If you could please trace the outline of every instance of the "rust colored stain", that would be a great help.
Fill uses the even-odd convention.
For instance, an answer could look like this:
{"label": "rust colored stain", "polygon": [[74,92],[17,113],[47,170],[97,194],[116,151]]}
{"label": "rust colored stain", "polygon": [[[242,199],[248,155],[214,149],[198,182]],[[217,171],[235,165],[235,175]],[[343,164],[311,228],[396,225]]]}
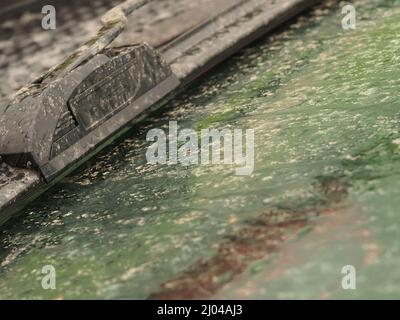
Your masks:
{"label": "rust colored stain", "polygon": [[[168,300],[181,299],[200,299],[209,298],[225,285],[237,277],[252,263],[280,250],[284,244],[298,235],[300,231],[306,227],[316,227],[315,223],[309,219],[314,217],[335,214],[335,207],[346,199],[349,185],[339,179],[331,178],[323,178],[316,187],[316,191],[324,196],[317,202],[312,209],[296,210],[280,210],[265,213],[253,221],[247,223],[242,229],[219,244],[216,255],[207,261],[200,260],[186,271],[163,284],[158,292],[151,295],[149,299],[164,299]],[[279,270],[275,270],[273,277],[278,276]],[[285,264],[294,263],[289,261],[281,262]],[[290,260],[289,256],[285,257]]]}

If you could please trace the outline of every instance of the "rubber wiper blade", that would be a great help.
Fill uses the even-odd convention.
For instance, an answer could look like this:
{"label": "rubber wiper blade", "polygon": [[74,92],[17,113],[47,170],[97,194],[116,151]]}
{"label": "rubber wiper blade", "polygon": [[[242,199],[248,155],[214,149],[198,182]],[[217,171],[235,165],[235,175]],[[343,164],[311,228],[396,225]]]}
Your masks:
{"label": "rubber wiper blade", "polygon": [[[162,34],[161,40],[146,38],[138,44],[135,38],[121,46],[115,46],[115,40],[129,36],[131,24],[136,24],[132,13],[144,14],[147,6],[159,6],[159,1],[143,0],[129,0],[106,13],[102,19],[102,27],[96,36],[87,42],[61,63],[18,92],[14,99],[6,106],[0,107],[0,215],[0,224],[6,220],[17,210],[50,187],[127,130],[150,110],[163,105],[180,90],[214,66],[260,36],[271,30],[319,0],[286,0],[282,1],[266,0],[199,0],[199,4],[188,0],[179,0],[195,13],[197,7],[207,2],[213,15],[204,10],[204,17],[185,22],[186,26],[183,33],[181,28],[162,29],[165,24],[179,24],[185,15],[171,15],[168,21],[162,20],[151,24],[151,9],[148,14],[148,24],[155,34]],[[159,43],[152,46],[144,42]],[[174,1],[166,1],[173,7]]]}

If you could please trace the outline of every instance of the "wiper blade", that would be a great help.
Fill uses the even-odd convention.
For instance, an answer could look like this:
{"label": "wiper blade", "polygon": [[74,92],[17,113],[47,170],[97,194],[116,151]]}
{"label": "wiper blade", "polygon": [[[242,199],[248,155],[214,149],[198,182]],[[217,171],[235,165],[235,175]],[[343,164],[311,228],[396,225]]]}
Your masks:
{"label": "wiper blade", "polygon": [[[183,33],[180,28],[171,28],[157,39],[144,38],[154,46],[131,39],[121,47],[112,44],[121,37],[129,38],[129,32],[123,33],[135,19],[134,12],[139,13],[149,5],[157,6],[157,1],[145,0],[129,0],[106,13],[102,19],[103,26],[95,37],[91,39],[61,63],[20,91],[8,105],[0,108],[0,155],[2,159],[0,166],[0,224],[8,219],[11,214],[55,183],[127,130],[150,110],[161,106],[188,84],[211,68],[260,36],[271,30],[318,1],[314,0],[287,0],[283,1],[263,0],[200,0],[201,4],[207,2],[214,14],[210,17],[204,10],[204,16],[188,24]],[[168,24],[180,24],[180,16],[173,16]],[[196,5],[189,1],[192,10],[196,12]],[[151,27],[157,32],[157,24]],[[165,30],[158,28],[160,34]]]}

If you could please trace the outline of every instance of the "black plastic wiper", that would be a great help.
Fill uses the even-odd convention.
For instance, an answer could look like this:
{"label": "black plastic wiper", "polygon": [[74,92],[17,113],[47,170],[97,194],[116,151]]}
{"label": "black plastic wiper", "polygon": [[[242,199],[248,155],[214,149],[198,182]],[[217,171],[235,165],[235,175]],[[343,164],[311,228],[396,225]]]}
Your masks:
{"label": "black plastic wiper", "polygon": [[214,14],[180,34],[171,33],[169,42],[156,48],[144,43],[131,43],[121,47],[113,47],[112,43],[123,31],[127,25],[131,13],[154,1],[146,0],[129,0],[109,11],[102,19],[103,26],[97,35],[72,54],[61,64],[51,69],[32,84],[19,92],[9,105],[0,107],[0,155],[3,161],[0,165],[0,223],[8,218],[10,214],[81,164],[126,130],[130,124],[151,107],[161,105],[186,85],[220,62],[260,36],[276,27],[314,3],[318,0],[287,0],[283,1],[265,0],[213,0]]}

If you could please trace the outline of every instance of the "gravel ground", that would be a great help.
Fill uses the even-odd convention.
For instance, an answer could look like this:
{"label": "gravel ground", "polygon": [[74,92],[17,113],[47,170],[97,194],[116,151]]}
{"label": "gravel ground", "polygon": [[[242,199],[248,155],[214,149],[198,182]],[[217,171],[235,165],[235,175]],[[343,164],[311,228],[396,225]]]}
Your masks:
{"label": "gravel ground", "polygon": [[87,0],[81,1],[73,0],[68,2],[68,6],[57,6],[57,30],[46,31],[41,28],[41,20],[43,16],[40,12],[26,12],[19,16],[0,22],[0,71],[2,78],[8,81],[2,81],[0,87],[0,104],[5,103],[16,91],[36,78],[51,67],[56,64],[78,47],[89,37],[96,32],[100,25],[98,17],[110,8],[118,4],[121,0]]}
{"label": "gravel ground", "polygon": [[[44,15],[39,12],[26,12],[16,17],[0,22],[0,72],[7,81],[0,83],[0,104],[5,104],[11,96],[23,86],[30,83],[53,66],[59,63],[91,37],[96,34],[97,30],[101,27],[99,17],[112,7],[119,4],[122,0],[87,0],[81,1],[74,0],[66,2],[69,6],[56,6],[57,12],[57,30],[44,31],[41,27],[41,20]],[[197,24],[208,18],[210,8],[217,6],[212,0],[202,0],[194,2],[186,0],[157,0],[140,9],[129,22],[125,32],[115,41],[115,45],[123,45],[127,43],[147,41],[153,46],[158,47]],[[231,5],[231,0],[220,0],[218,6],[222,7]],[[181,23],[176,24],[177,17]]]}

